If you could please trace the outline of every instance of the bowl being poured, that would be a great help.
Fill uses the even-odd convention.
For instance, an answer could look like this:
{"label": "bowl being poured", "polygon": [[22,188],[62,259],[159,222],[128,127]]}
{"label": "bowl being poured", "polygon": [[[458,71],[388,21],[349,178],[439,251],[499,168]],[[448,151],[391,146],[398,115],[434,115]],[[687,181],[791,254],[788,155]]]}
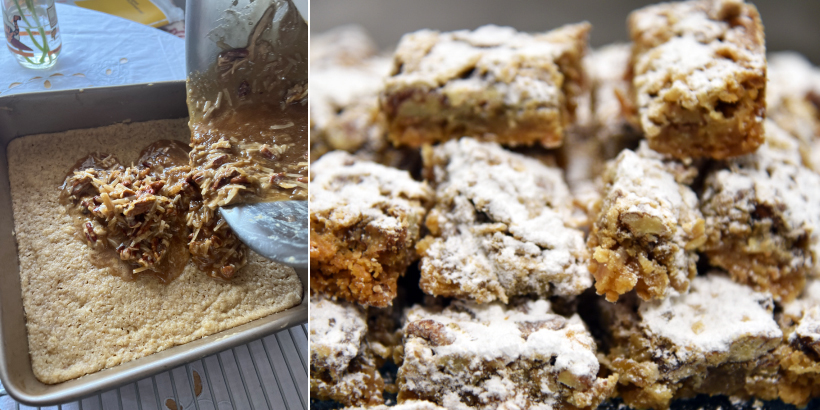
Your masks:
{"label": "bowl being poured", "polygon": [[308,183],[307,130],[308,32],[307,23],[291,0],[278,0],[245,2],[235,1],[188,2],[186,19],[189,23],[186,39],[187,98],[192,136],[191,150],[192,181],[198,188],[202,199],[193,203],[194,212],[188,223],[193,235],[190,248],[193,258],[210,258],[214,264],[241,265],[238,239],[266,258],[300,269],[308,269],[308,223],[307,189]]}

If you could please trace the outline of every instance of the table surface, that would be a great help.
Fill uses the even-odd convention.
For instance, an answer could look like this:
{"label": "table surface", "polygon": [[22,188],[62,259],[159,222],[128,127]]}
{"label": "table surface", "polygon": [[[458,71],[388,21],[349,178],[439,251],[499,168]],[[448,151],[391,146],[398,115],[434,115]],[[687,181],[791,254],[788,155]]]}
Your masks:
{"label": "table surface", "polygon": [[[118,388],[76,402],[42,408],[47,409],[140,410],[185,409],[209,410],[244,409],[308,409],[308,349],[307,326],[304,324],[255,341]],[[63,50],[55,66],[44,71],[22,68],[9,51],[0,50],[0,95],[51,90],[69,89],[181,80],[185,79],[184,40],[162,31],[117,17],[73,6],[56,4],[63,44]],[[0,386],[0,410],[31,409],[14,401]],[[195,395],[194,372],[200,377],[202,389],[200,395]]]}
{"label": "table surface", "polygon": [[62,51],[54,67],[43,70],[28,69],[21,66],[5,46],[0,52],[0,95],[51,90],[83,88],[179,80],[185,79],[184,40],[163,31],[114,16],[70,5],[56,4],[62,42]]}

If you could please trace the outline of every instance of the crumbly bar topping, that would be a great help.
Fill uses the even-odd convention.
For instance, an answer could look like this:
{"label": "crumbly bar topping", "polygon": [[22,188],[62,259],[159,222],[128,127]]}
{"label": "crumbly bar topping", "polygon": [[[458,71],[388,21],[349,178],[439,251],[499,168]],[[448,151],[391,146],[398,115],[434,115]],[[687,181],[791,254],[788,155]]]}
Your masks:
{"label": "crumbly bar topping", "polygon": [[629,26],[633,44],[633,78],[634,94],[642,128],[654,148],[682,158],[707,156],[719,159],[753,152],[761,143],[760,124],[765,115],[766,62],[763,30],[756,8],[739,0],[697,0],[659,4],[638,10],[630,15]]}
{"label": "crumbly bar topping", "polygon": [[312,365],[328,369],[336,377],[340,377],[348,368],[351,361],[362,353],[360,350],[367,331],[366,318],[363,310],[356,306],[342,301],[335,302],[320,295],[310,295],[310,329],[311,359]]}
{"label": "crumbly bar topping", "polygon": [[765,125],[767,141],[756,153],[737,158],[731,161],[728,168],[718,170],[707,177],[701,206],[706,219],[709,239],[705,247],[706,253],[717,252],[709,257],[716,264],[725,252],[742,252],[759,261],[757,268],[737,265],[725,266],[734,276],[741,275],[741,270],[766,270],[765,277],[743,279],[762,290],[768,290],[769,283],[793,276],[795,283],[782,283],[779,289],[772,289],[777,299],[791,300],[800,293],[805,274],[817,271],[817,259],[820,248],[820,210],[816,206],[820,201],[820,176],[801,165],[799,148],[794,138],[768,120]]}
{"label": "crumbly bar topping", "polygon": [[714,273],[707,276],[699,276],[692,280],[689,293],[670,297],[660,301],[644,302],[639,309],[642,320],[642,326],[649,335],[668,341],[672,346],[671,351],[657,353],[675,357],[682,362],[690,362],[698,358],[713,361],[719,356],[721,362],[751,360],[772,349],[780,341],[782,334],[773,317],[773,301],[770,295],[753,291],[749,287],[738,284],[719,274]]}
{"label": "crumbly bar topping", "polygon": [[[463,30],[447,33],[425,30],[405,35],[408,41],[402,41],[397,49],[393,72],[403,74],[388,79],[388,87],[400,84],[413,85],[423,85],[434,88],[450,83],[455,91],[461,88],[480,87],[487,83],[477,76],[462,77],[471,70],[490,76],[497,82],[508,86],[498,89],[510,105],[520,104],[525,99],[533,99],[545,104],[557,106],[561,81],[555,81],[560,72],[554,61],[577,46],[568,39],[578,36],[577,31],[587,32],[590,25],[584,24],[566,26],[550,33],[533,35],[517,32],[514,28],[489,25],[483,26],[474,31]],[[535,61],[553,67],[548,71],[552,81],[545,81],[532,76],[513,75],[522,69]]]}
{"label": "crumbly bar topping", "polygon": [[404,35],[394,56],[392,75],[386,79],[381,105],[390,123],[391,137],[399,143],[418,146],[423,143],[460,137],[466,133],[478,138],[514,144],[530,144],[539,141],[546,146],[559,146],[563,137],[563,130],[573,117],[576,97],[580,95],[585,82],[580,61],[586,49],[586,39],[590,26],[587,22],[563,27],[544,34],[521,33],[509,27],[483,26],[474,31],[465,30],[445,33],[424,30]]}
{"label": "crumbly bar topping", "polygon": [[768,58],[768,70],[767,75],[768,81],[766,97],[767,107],[767,117],[800,140],[803,159],[804,164],[816,172],[820,171],[820,122],[820,69],[814,66],[803,56],[793,52],[780,52],[771,54]]}
{"label": "crumbly bar topping", "polygon": [[429,346],[436,356],[447,358],[462,357],[485,362],[501,359],[507,361],[523,358],[535,358],[539,356],[556,356],[554,371],[558,373],[566,371],[576,379],[594,377],[599,366],[594,354],[595,343],[577,314],[568,319],[551,312],[551,305],[547,300],[526,301],[518,306],[506,306],[500,303],[480,304],[458,300],[438,314],[416,305],[408,311],[405,335],[409,342]]}
{"label": "crumbly bar topping", "polygon": [[[541,98],[549,100],[558,94],[552,88],[556,84],[540,83],[530,83],[537,88],[528,91],[520,87],[525,84],[515,82],[525,79],[510,75],[508,64],[517,65],[525,63],[527,59],[554,61],[574,45],[564,41],[578,30],[588,31],[589,26],[585,24],[567,26],[554,32],[534,35],[519,32],[511,27],[502,27],[491,25],[483,26],[473,31],[463,30],[445,33],[429,30],[424,30],[405,35],[415,41],[402,41],[396,51],[397,58],[394,63],[394,74],[400,69],[403,75],[391,80],[411,84],[419,82],[440,85],[460,78],[465,71],[478,67],[501,82],[517,85],[508,90],[507,98],[514,102],[529,94],[535,94]],[[471,79],[463,84],[477,83],[476,79]]]}
{"label": "crumbly bar topping", "polygon": [[310,333],[311,357],[310,386],[311,396],[323,400],[332,400],[348,405],[377,405],[383,403],[384,382],[376,368],[376,363],[365,339],[367,331],[366,317],[363,310],[357,306],[341,301],[335,302],[318,295],[312,295],[310,305]]}
{"label": "crumbly bar topping", "polygon": [[389,73],[391,60],[387,58],[375,57],[360,62],[354,66],[330,65],[314,67],[311,72],[311,88],[310,106],[312,127],[323,129],[336,114],[338,110],[346,108],[363,99],[369,99],[374,106],[378,105],[378,92],[382,89],[384,77]]}
{"label": "crumbly bar topping", "polygon": [[[439,313],[417,306],[408,311],[405,329],[404,363],[399,372],[400,392],[399,401],[404,397],[434,397],[447,408],[470,408],[464,399],[474,398],[476,408],[492,408],[506,404],[521,406],[530,403],[558,404],[567,402],[582,408],[597,405],[614,385],[614,379],[597,379],[599,364],[595,355],[596,345],[578,315],[568,318],[551,313],[549,301],[539,300],[506,306],[498,303],[480,305],[473,302],[456,301]],[[567,389],[582,392],[594,391],[597,396],[582,398],[583,394],[573,396]],[[531,368],[534,363],[538,363],[537,369]]]}
{"label": "crumbly bar topping", "polygon": [[359,160],[345,152],[337,151],[325,155],[318,161],[311,165],[310,213],[312,218],[318,218],[332,226],[351,226],[358,223],[368,225],[380,230],[394,230],[402,228],[402,223],[398,214],[411,213],[425,213],[420,204],[428,203],[433,194],[427,183],[414,181],[407,172],[366,161]]}
{"label": "crumbly bar topping", "polygon": [[[328,65],[333,66],[354,66],[360,64],[360,62],[376,55],[378,49],[376,44],[363,27],[351,24],[340,26],[323,33],[311,35],[310,44],[310,62],[312,66]],[[311,81],[313,81],[313,73],[311,73]]]}
{"label": "crumbly bar topping", "polygon": [[703,220],[698,209],[697,197],[689,187],[676,181],[675,167],[684,168],[681,164],[669,165],[644,146],[640,154],[625,149],[610,165],[604,174],[605,194],[590,239],[590,245],[594,247],[592,268],[597,279],[596,288],[611,301],[617,300],[618,296],[636,287],[639,295],[645,300],[666,297],[670,291],[684,292],[687,288],[690,278],[694,275],[697,258],[693,251],[703,242]]}
{"label": "crumbly bar topping", "polygon": [[564,222],[570,217],[572,200],[559,169],[546,166],[536,160],[505,150],[495,143],[482,143],[469,138],[440,145],[425,153],[425,171],[437,190],[437,203],[427,218],[427,226],[432,234],[419,246],[422,250],[422,288],[429,293],[471,298],[484,302],[498,299],[506,302],[510,296],[532,293],[544,295],[577,295],[592,284],[584,265],[588,256],[581,231],[570,227]]}

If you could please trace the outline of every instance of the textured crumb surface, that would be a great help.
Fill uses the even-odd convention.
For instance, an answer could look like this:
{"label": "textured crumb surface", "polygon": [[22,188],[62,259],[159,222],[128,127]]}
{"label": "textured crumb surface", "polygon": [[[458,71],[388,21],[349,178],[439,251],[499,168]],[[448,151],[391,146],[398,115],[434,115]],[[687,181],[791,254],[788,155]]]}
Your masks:
{"label": "textured crumb surface", "polygon": [[311,160],[315,160],[328,152],[335,150],[345,150],[363,159],[414,172],[420,165],[419,150],[408,148],[395,148],[387,139],[387,126],[384,116],[380,111],[378,93],[382,89],[384,78],[390,73],[391,61],[388,57],[374,56],[347,65],[324,62],[311,62],[310,85],[310,118]]}
{"label": "textured crumb surface", "polygon": [[820,176],[801,165],[798,143],[788,134],[768,120],[766,126],[767,142],[756,153],[734,159],[729,164],[728,168],[715,170],[706,177],[701,206],[706,222],[707,239],[704,250],[711,264],[727,270],[733,279],[762,291],[769,291],[779,300],[790,301],[802,292],[807,277],[817,275],[817,262],[820,233]]}
{"label": "textured crumb surface", "polygon": [[309,339],[311,347],[310,358],[310,391],[314,398],[322,400],[332,400],[348,405],[374,405],[383,403],[382,394],[384,383],[375,366],[375,360],[365,339],[368,329],[364,310],[356,305],[341,301],[335,302],[320,295],[312,295],[310,303],[310,332]]}
{"label": "textured crumb surface", "polygon": [[585,60],[585,64],[592,88],[592,97],[593,103],[592,112],[595,125],[595,136],[601,146],[601,150],[606,157],[613,158],[624,149],[635,149],[642,136],[639,125],[633,123],[633,118],[636,114],[634,104],[629,96],[631,85],[628,75],[630,67],[631,49],[629,44],[618,43],[592,50]]}
{"label": "textured crumb surface", "polygon": [[565,128],[573,120],[575,99],[582,89],[584,81],[581,59],[586,51],[589,23],[563,26],[548,33],[532,35],[518,32],[509,27],[484,26],[474,31],[465,30],[446,33],[424,30],[403,36],[395,54],[392,76],[387,78],[381,98],[382,109],[387,115],[391,139],[396,143],[415,147],[466,135],[512,145],[540,143],[552,148],[561,144]]}
{"label": "textured crumb surface", "polygon": [[310,40],[310,61],[312,68],[316,66],[354,66],[359,64],[363,61],[376,55],[378,51],[376,43],[362,26],[351,24],[337,27],[326,32],[317,34],[312,34]]}
{"label": "textured crumb surface", "polygon": [[771,54],[768,58],[768,69],[767,76],[768,80],[766,97],[767,105],[767,118],[772,120],[779,126],[799,139],[801,146],[801,152],[804,164],[816,172],[820,172],[820,69],[814,66],[803,56],[793,52],[780,52]]}
{"label": "textured crumb surface", "polygon": [[187,119],[116,125],[47,135],[34,135],[13,140],[8,147],[9,169],[22,289],[32,366],[36,377],[45,383],[54,384],[132,360],[227,329],[293,306],[300,302],[302,289],[299,279],[292,269],[269,262],[255,254],[249,255],[249,262],[230,283],[212,279],[189,263],[181,275],[167,285],[161,285],[156,278],[143,276],[130,283],[91,263],[88,248],[78,236],[74,222],[58,201],[59,187],[71,167],[90,152],[103,151],[116,155],[125,165],[135,161],[144,146],[161,139],[189,140]]}
{"label": "textured crumb surface", "polygon": [[546,166],[534,159],[504,150],[496,143],[480,142],[470,138],[464,138],[432,148],[424,154],[425,172],[436,191],[436,203],[425,221],[431,234],[418,245],[422,256],[420,286],[426,292],[433,295],[471,299],[481,302],[500,300],[506,303],[512,296],[529,294],[566,296],[579,294],[591,285],[591,277],[585,267],[588,255],[581,231],[568,225],[572,202],[572,197],[562,178],[560,169]]}
{"label": "textured crumb surface", "polygon": [[598,378],[599,363],[595,355],[596,345],[580,318],[576,314],[568,319],[551,312],[549,302],[540,300],[519,302],[508,306],[498,303],[480,305],[473,302],[456,301],[440,312],[419,307],[412,308],[407,315],[407,323],[404,329],[404,359],[398,375],[399,401],[416,399],[429,400],[451,409],[535,408],[551,406],[555,408],[594,408],[611,394],[618,377]]}
{"label": "textured crumb surface", "polygon": [[809,282],[801,296],[794,301],[784,304],[783,312],[779,321],[784,333],[783,342],[776,352],[776,356],[780,367],[780,377],[776,384],[778,395],[784,402],[802,407],[807,405],[812,398],[820,396],[820,338],[820,281],[814,280]]}
{"label": "textured crumb surface", "polygon": [[[620,374],[618,393],[628,405],[638,408],[666,409],[672,399],[699,394],[717,394],[745,396],[759,394],[758,388],[770,385],[768,377],[777,374],[777,365],[772,353],[780,343],[783,334],[773,317],[774,304],[770,295],[752,291],[749,287],[738,284],[717,272],[713,272],[706,276],[699,276],[692,280],[689,293],[654,301],[637,303],[634,298],[612,305],[605,302],[602,312],[612,345],[604,363],[611,370]],[[761,383],[745,382],[761,378]]]}
{"label": "textured crumb surface", "polygon": [[756,7],[739,0],[695,0],[654,5],[632,12],[628,24],[633,43],[633,86],[641,124],[652,149],[679,157],[709,157],[721,159],[753,152],[762,142],[762,121],[765,115],[766,62],[763,28]]}
{"label": "textured crumb surface", "polygon": [[645,300],[667,297],[672,292],[685,292],[696,272],[697,255],[695,251],[704,241],[704,221],[698,209],[698,199],[689,187],[677,181],[675,172],[660,159],[652,157],[652,153],[644,147],[645,156],[626,149],[609,165],[603,176],[604,194],[588,240],[591,251],[590,268],[596,280],[596,290],[610,301],[616,301],[619,296],[633,289]]}
{"label": "textured crumb surface", "polygon": [[311,166],[310,219],[310,237],[311,289],[365,305],[387,307],[396,295],[396,281],[416,258],[415,247],[427,206],[432,201],[432,192],[426,183],[414,181],[407,172],[356,158],[342,150],[325,155]]}

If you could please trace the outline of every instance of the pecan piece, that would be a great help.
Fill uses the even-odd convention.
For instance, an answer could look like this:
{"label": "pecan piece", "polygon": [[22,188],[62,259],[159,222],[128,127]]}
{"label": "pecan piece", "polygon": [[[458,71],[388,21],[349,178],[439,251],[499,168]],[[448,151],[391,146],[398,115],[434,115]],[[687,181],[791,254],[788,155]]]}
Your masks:
{"label": "pecan piece", "polygon": [[85,225],[85,231],[86,229],[85,235],[89,242],[94,243],[96,243],[97,239],[98,239],[96,234],[94,231],[93,226],[91,222],[86,222]]}
{"label": "pecan piece", "polygon": [[429,341],[432,346],[445,346],[451,344],[456,340],[448,333],[444,325],[432,319],[426,319],[412,322],[408,325],[406,331],[406,336],[411,336],[420,337]]}

